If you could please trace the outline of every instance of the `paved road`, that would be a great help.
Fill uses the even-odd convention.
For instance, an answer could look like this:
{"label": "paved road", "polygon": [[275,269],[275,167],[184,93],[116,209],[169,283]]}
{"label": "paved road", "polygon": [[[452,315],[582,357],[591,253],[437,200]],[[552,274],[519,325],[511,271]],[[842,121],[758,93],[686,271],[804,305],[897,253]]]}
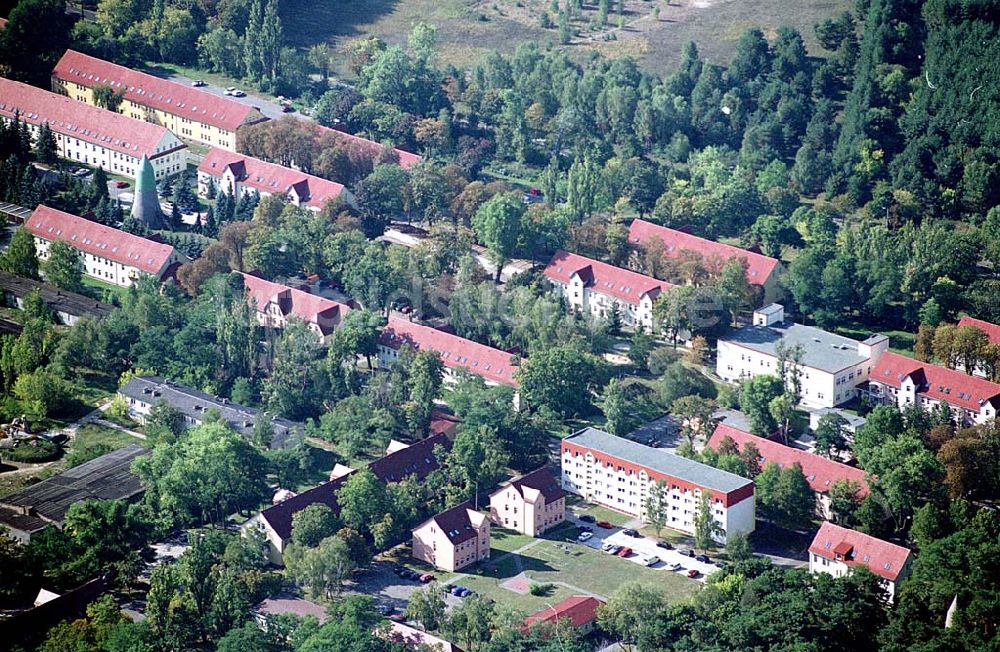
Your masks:
{"label": "paved road", "polygon": [[[247,88],[238,87],[248,94],[244,98],[230,97],[229,99],[256,107],[268,118],[276,119],[286,115],[290,115],[305,120],[313,119],[298,112],[284,113],[278,103],[257,95]],[[205,86],[200,87],[200,90],[209,92],[223,97],[225,88],[206,82]],[[184,75],[172,74],[167,78],[173,81],[190,86],[193,79]]]}

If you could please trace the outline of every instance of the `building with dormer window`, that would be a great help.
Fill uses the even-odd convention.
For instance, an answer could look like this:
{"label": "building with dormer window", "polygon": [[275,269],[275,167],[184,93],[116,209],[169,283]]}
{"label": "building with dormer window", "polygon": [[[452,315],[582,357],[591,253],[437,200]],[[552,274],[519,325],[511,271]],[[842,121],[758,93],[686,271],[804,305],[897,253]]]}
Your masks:
{"label": "building with dormer window", "polygon": [[485,514],[475,510],[471,501],[467,501],[427,520],[412,531],[412,557],[432,565],[441,570],[453,572],[489,558],[490,550],[490,521]]}
{"label": "building with dormer window", "polygon": [[251,274],[241,273],[248,293],[248,301],[255,310],[258,318],[258,323],[263,327],[281,330],[287,327],[289,319],[298,319],[306,323],[317,335],[321,343],[325,344],[327,339],[340,324],[344,317],[351,309],[348,305],[308,292],[270,281]]}
{"label": "building with dormer window", "polygon": [[490,495],[490,517],[495,524],[529,536],[536,537],[565,521],[565,497],[559,482],[545,466],[527,474],[517,477]]}
{"label": "building with dormer window", "polygon": [[545,276],[574,309],[604,319],[609,319],[617,309],[622,324],[627,328],[649,332],[655,330],[653,323],[653,305],[660,294],[670,288],[670,284],[638,273],[582,256],[559,250],[553,257],[544,271]]}
{"label": "building with dormer window", "polygon": [[857,567],[865,567],[881,579],[891,601],[898,592],[899,587],[909,574],[912,556],[910,550],[857,531],[842,527],[829,522],[824,522],[815,536],[809,548],[809,569],[811,573],[826,573],[835,577],[845,576]]}

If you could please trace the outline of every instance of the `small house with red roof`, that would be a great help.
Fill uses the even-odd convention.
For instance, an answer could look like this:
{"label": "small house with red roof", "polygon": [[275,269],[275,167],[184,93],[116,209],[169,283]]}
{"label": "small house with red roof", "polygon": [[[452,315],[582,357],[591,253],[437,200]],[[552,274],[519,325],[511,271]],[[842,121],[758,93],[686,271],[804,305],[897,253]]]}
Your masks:
{"label": "small house with red roof", "polygon": [[556,252],[544,271],[546,277],[574,309],[608,320],[614,311],[618,311],[623,325],[629,328],[646,331],[653,330],[653,305],[660,294],[671,287],[669,283],[576,254],[560,250]]}
{"label": "small house with red roof", "polygon": [[894,353],[884,353],[870,375],[867,394],[877,402],[895,404],[901,408],[910,405],[917,405],[930,412],[943,402],[951,408],[953,419],[960,425],[981,424],[996,417],[1000,408],[1000,385],[959,371],[923,362]]}
{"label": "small house with red roof", "polygon": [[659,249],[669,258],[679,258],[687,252],[701,258],[710,271],[719,271],[725,263],[734,258],[743,258],[747,264],[747,279],[750,284],[760,286],[763,290],[763,302],[768,303],[778,300],[782,294],[777,280],[783,269],[781,263],[776,259],[754,252],[695,236],[689,233],[661,226],[636,218],[630,225],[628,242],[635,247],[647,247],[654,246]]}
{"label": "small house with red roof", "polygon": [[344,317],[350,310],[349,306],[308,292],[270,281],[251,274],[241,273],[248,293],[248,301],[257,313],[259,324],[263,327],[281,330],[287,326],[289,320],[294,318],[304,322],[319,336],[320,342],[325,344],[328,338],[340,324]]}
{"label": "small house with red roof", "polygon": [[596,610],[605,602],[593,596],[576,595],[528,616],[524,622],[524,631],[537,627],[554,627],[559,623],[565,622],[582,636],[586,635],[593,631],[597,618]]}
{"label": "small house with red roof", "polygon": [[[972,327],[981,330],[986,336],[990,345],[994,345],[1000,348],[1000,325],[967,316],[963,316],[956,325],[959,327]],[[989,378],[986,367],[982,364],[975,364],[972,374],[984,378]],[[964,364],[958,363],[955,367],[965,372]]]}
{"label": "small house with red roof", "polygon": [[79,251],[84,275],[102,282],[127,287],[143,276],[152,276],[162,280],[173,264],[186,259],[167,244],[138,236],[39,204],[24,225],[34,237],[37,256],[42,262],[48,258],[51,242],[62,241]]}
{"label": "small house with red roof", "polygon": [[235,151],[237,129],[242,126],[268,119],[252,105],[122,66],[72,50],[67,50],[53,70],[51,79],[52,91],[96,107],[95,90],[102,86],[122,95],[117,111],[130,118],[165,127],[182,138]]}
{"label": "small house with red roof", "polygon": [[543,467],[513,479],[490,495],[490,517],[496,525],[511,529],[529,536],[536,537],[565,521],[565,496],[560,484],[547,467]]}
{"label": "small house with red roof", "polygon": [[341,184],[301,172],[297,170],[218,148],[212,148],[198,166],[198,190],[200,195],[208,197],[211,188],[218,192],[225,192],[235,197],[240,197],[255,192],[262,196],[276,195],[297,206],[318,212],[329,201],[336,198],[352,201],[350,193]]}
{"label": "small house with red roof", "polygon": [[412,557],[432,565],[441,570],[453,572],[489,558],[490,548],[490,519],[484,514],[474,509],[472,501],[468,501],[437,514],[412,530]]}
{"label": "small house with red roof", "polygon": [[861,469],[844,464],[801,449],[788,446],[776,441],[759,437],[724,423],[718,423],[707,444],[708,448],[718,451],[734,444],[741,453],[750,443],[754,445],[759,453],[759,461],[761,468],[771,462],[783,469],[799,464],[808,483],[817,496],[819,507],[825,518],[830,518],[828,492],[837,481],[853,481],[859,485],[859,496],[866,496],[869,492],[866,473]]}
{"label": "small house with red roof", "polygon": [[432,350],[439,354],[445,367],[445,382],[455,382],[455,371],[462,369],[473,375],[480,376],[489,385],[506,385],[517,388],[519,383],[514,376],[518,366],[512,362],[512,354],[438,329],[402,319],[391,317],[380,335],[377,355],[379,367],[388,369],[399,357],[400,351],[406,345],[415,350]]}
{"label": "small house with red roof", "polygon": [[894,599],[899,587],[909,574],[912,556],[910,549],[828,522],[823,522],[809,547],[809,568],[811,573],[825,573],[838,577],[845,576],[857,567],[864,567],[880,578],[889,595],[890,601]]}
{"label": "small house with red roof", "polygon": [[157,180],[179,173],[187,164],[187,146],[172,132],[162,125],[144,122],[23,83],[0,77],[0,119],[10,122],[17,120],[27,125],[33,139],[37,139],[43,124],[47,124],[54,136],[57,152],[60,157],[120,175],[135,178],[140,170],[143,157],[148,158]]}

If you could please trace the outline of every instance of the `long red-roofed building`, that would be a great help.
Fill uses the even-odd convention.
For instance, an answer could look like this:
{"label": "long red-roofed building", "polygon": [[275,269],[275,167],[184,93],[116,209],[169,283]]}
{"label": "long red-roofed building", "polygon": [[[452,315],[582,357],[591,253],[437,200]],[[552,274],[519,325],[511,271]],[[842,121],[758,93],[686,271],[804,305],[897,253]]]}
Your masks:
{"label": "long red-roofed building", "polygon": [[809,485],[818,496],[825,515],[829,516],[829,502],[827,495],[834,483],[841,481],[852,481],[857,483],[859,487],[858,495],[862,497],[867,495],[869,491],[866,474],[863,470],[799,449],[785,445],[775,441],[759,437],[724,423],[719,423],[706,445],[717,452],[727,439],[731,440],[741,452],[751,442],[757,449],[760,455],[759,460],[762,468],[769,463],[774,463],[783,469],[789,468],[798,462]]}
{"label": "long red-roofed building", "polygon": [[828,522],[823,522],[809,548],[809,567],[811,573],[824,573],[839,577],[845,576],[854,568],[865,567],[882,580],[891,600],[895,597],[899,587],[910,573],[911,551],[904,547]]}
{"label": "long red-roofed building", "polygon": [[[314,129],[318,140],[323,141],[329,139],[343,144],[349,147],[357,147],[374,160],[378,158],[384,146],[380,143],[341,131],[320,125],[316,123],[311,123]],[[392,150],[398,160],[399,166],[405,169],[410,169],[423,160],[420,155],[400,149],[393,146]]]}
{"label": "long red-roofed building", "polygon": [[124,94],[117,111],[124,115],[166,127],[182,138],[232,150],[236,149],[236,132],[241,126],[266,120],[259,110],[251,105],[122,66],[72,50],[67,50],[52,72],[52,90],[95,107],[94,88],[107,87]]}
{"label": "long red-roofed building", "polygon": [[946,403],[952,411],[953,419],[960,424],[980,424],[996,417],[1000,408],[1000,385],[962,372],[923,362],[887,351],[879,359],[868,380],[868,395],[878,402],[895,404],[902,408],[908,405],[917,405],[928,411],[935,409],[942,402]]}
{"label": "long red-roofed building", "polygon": [[[981,330],[986,336],[990,344],[1000,346],[1000,325],[967,316],[963,316],[956,325],[959,327],[972,327]],[[977,364],[973,370],[973,374],[985,378],[989,377],[986,369],[981,364]],[[964,365],[957,366],[964,371]]]}
{"label": "long red-roofed building", "polygon": [[579,255],[560,250],[556,252],[544,271],[546,277],[574,309],[608,320],[616,309],[625,326],[646,331],[653,330],[653,305],[660,294],[671,287],[669,283],[632,271]]}
{"label": "long red-roofed building", "polygon": [[779,299],[781,293],[778,284],[778,277],[782,269],[781,263],[777,259],[729,245],[698,237],[685,232],[661,226],[636,218],[630,225],[628,239],[633,246],[650,246],[650,242],[662,244],[662,251],[667,257],[674,258],[681,256],[685,252],[691,252],[701,257],[710,270],[719,271],[725,263],[734,258],[744,258],[747,263],[747,280],[753,285],[762,286],[764,294],[763,301],[765,305]]}
{"label": "long red-roofed building", "polygon": [[446,381],[455,380],[451,370],[462,369],[481,377],[489,384],[502,384],[517,387],[518,383],[514,376],[517,367],[511,363],[511,354],[447,332],[398,318],[390,318],[380,337],[378,349],[379,367],[388,368],[399,356],[399,351],[405,344],[416,350],[432,350],[439,354],[446,369]]}
{"label": "long red-roofed building", "polygon": [[62,241],[79,251],[85,275],[103,282],[121,286],[131,286],[140,276],[151,275],[161,280],[173,264],[185,260],[170,245],[128,233],[40,204],[26,222],[25,227],[34,237],[38,258],[43,261],[48,258],[50,245],[56,241]]}
{"label": "long red-roofed building", "polygon": [[198,166],[198,183],[199,195],[208,196],[210,186],[217,192],[223,191],[236,197],[256,192],[262,196],[275,195],[283,197],[296,206],[318,211],[330,200],[341,197],[350,202],[350,193],[341,184],[262,160],[213,147]]}
{"label": "long red-roofed building", "polygon": [[178,173],[187,163],[186,145],[166,127],[137,120],[29,85],[0,77],[0,118],[7,122],[18,120],[28,125],[33,139],[37,139],[43,124],[47,123],[54,136],[58,155],[62,158],[96,167],[101,167],[109,172],[135,178],[139,171],[144,156],[150,160],[157,180]]}
{"label": "long red-roofed building", "polygon": [[283,329],[287,326],[289,319],[294,318],[304,322],[318,335],[322,343],[326,343],[327,339],[339,325],[351,308],[344,304],[308,292],[270,281],[251,274],[241,273],[248,292],[248,300],[257,313],[258,321],[261,326],[277,329]]}
{"label": "long red-roofed building", "polygon": [[594,628],[597,618],[596,609],[605,603],[601,600],[592,596],[575,595],[568,598],[556,604],[539,611],[527,617],[524,622],[524,631],[528,631],[533,627],[546,625],[554,627],[559,622],[564,621],[582,636],[590,633]]}

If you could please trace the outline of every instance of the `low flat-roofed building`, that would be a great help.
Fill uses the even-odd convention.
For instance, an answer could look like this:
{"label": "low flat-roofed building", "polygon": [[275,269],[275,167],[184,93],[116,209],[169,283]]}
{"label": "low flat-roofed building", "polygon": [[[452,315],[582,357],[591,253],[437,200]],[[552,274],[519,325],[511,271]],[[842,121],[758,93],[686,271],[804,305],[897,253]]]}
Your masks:
{"label": "low flat-roofed building", "polygon": [[131,470],[131,462],[150,450],[135,443],[101,456],[34,484],[0,498],[0,522],[14,539],[27,543],[33,535],[51,525],[61,529],[67,511],[73,504],[92,499],[105,500],[132,499],[142,494],[143,490],[140,480]]}
{"label": "low flat-roofed building", "polygon": [[108,172],[133,178],[138,174],[143,155],[149,159],[158,180],[180,173],[187,163],[187,146],[167,128],[134,119],[32,86],[0,77],[0,118],[8,121],[19,120],[28,125],[33,139],[37,137],[42,125],[47,122],[55,137],[57,151],[60,157],[94,167],[102,167]]}
{"label": "low flat-roofed building", "polygon": [[272,433],[271,448],[292,448],[303,439],[303,425],[253,408],[234,403],[225,398],[220,398],[157,376],[133,376],[128,382],[119,388],[118,393],[126,402],[131,416],[142,424],[154,405],[161,401],[173,407],[183,415],[186,425],[190,427],[200,425],[208,414],[214,411],[220,418],[237,432],[247,437],[253,436],[256,422],[262,419],[269,422]]}
{"label": "low flat-roofed building", "polygon": [[342,197],[349,204],[352,200],[350,192],[341,184],[308,174],[297,170],[218,148],[212,148],[197,167],[199,195],[208,196],[210,188],[239,198],[255,192],[262,196],[280,196],[296,206],[318,211],[329,201]]}
{"label": "low flat-roofed building", "polygon": [[87,296],[59,289],[43,282],[18,276],[0,271],[0,289],[3,293],[5,305],[23,310],[25,297],[36,291],[44,303],[54,311],[62,324],[72,326],[82,317],[87,316],[95,318],[101,318],[111,314],[115,310],[115,306],[99,301]]}
{"label": "low flat-roofed building", "polygon": [[828,522],[823,522],[809,547],[809,569],[811,573],[824,573],[838,577],[844,576],[857,567],[864,567],[880,578],[889,595],[890,600],[894,600],[900,586],[909,574],[912,556],[910,549]]}
{"label": "low flat-roofed building", "polygon": [[513,479],[490,495],[490,515],[493,522],[499,526],[511,529],[529,536],[536,537],[565,521],[565,496],[560,484],[547,467],[543,467]]}
{"label": "low flat-roofed building", "polygon": [[252,105],[116,64],[72,50],[67,50],[52,72],[52,89],[56,92],[95,106],[94,89],[102,86],[124,95],[117,111],[126,116],[166,127],[183,138],[236,151],[236,133],[239,127],[266,120],[262,113]]}
{"label": "low flat-roofed building", "polygon": [[435,515],[412,530],[412,557],[432,565],[441,570],[453,572],[489,558],[490,548],[490,520],[484,513],[474,510],[472,501],[468,501]]}
{"label": "low flat-roofed building", "polygon": [[622,438],[592,427],[588,427],[561,441],[562,487],[593,502],[645,520],[645,504],[651,488],[661,480],[665,486],[665,496],[669,508],[666,527],[690,534],[695,532],[695,515],[703,495],[709,495],[711,514],[721,529],[718,539],[723,544],[729,534],[737,532],[751,533],[755,528],[754,483],[748,479],[672,453]]}
{"label": "low flat-roofed building", "polygon": [[716,373],[731,383],[762,375],[779,375],[779,345],[788,350],[799,349],[802,355],[797,366],[789,361],[786,382],[791,383],[791,368],[797,367],[801,384],[801,400],[804,406],[817,408],[833,407],[849,401],[857,395],[857,386],[865,383],[879,358],[888,351],[888,338],[883,335],[874,335],[861,342],[819,329],[785,320],[783,306],[772,304],[754,311],[752,324],[733,331],[718,339]]}
{"label": "low flat-roofed building", "polygon": [[143,276],[148,275],[163,280],[172,265],[186,259],[169,244],[138,236],[39,204],[25,226],[34,236],[38,258],[42,261],[47,260],[50,244],[59,239],[80,252],[84,275],[106,283],[127,287]]}

